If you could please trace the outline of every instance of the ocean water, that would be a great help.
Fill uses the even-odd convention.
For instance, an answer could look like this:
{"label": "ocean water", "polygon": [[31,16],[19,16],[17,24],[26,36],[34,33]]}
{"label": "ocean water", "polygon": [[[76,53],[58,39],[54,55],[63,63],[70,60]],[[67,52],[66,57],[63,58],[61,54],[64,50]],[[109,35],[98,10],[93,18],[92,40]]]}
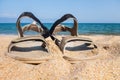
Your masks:
{"label": "ocean water", "polygon": [[[92,35],[90,34],[96,35],[100,34],[101,36],[101,34],[108,35],[120,35],[120,23],[79,23],[78,26],[79,24],[78,29],[78,33],[81,34],[85,34]],[[0,23],[0,35],[17,35],[17,31],[16,24],[14,23]],[[49,30],[51,28],[52,24],[53,23],[44,23],[44,24]],[[71,23],[62,23],[67,26],[71,27],[74,25]],[[66,33],[64,32],[60,33],[57,34],[69,34],[67,31]],[[34,32],[28,32],[28,34],[37,34]],[[28,24],[26,23],[22,23],[22,26]]]}

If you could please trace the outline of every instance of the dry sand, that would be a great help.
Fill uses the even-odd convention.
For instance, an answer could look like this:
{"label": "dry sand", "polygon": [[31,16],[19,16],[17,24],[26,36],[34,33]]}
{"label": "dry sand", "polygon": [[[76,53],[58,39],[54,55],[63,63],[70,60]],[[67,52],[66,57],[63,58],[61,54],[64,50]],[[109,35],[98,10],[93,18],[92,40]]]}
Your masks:
{"label": "dry sand", "polygon": [[0,80],[120,80],[120,36],[115,36],[111,35],[107,36],[103,35],[81,35],[82,37],[86,37],[90,38],[95,42],[99,49],[99,54],[103,55],[102,56],[95,59],[87,60],[82,60],[75,64],[72,64],[68,61],[64,59],[63,59],[61,51],[59,49],[50,38],[46,39],[49,45],[49,47],[52,53],[53,60],[48,61],[37,65],[27,64],[24,63],[20,61],[15,60],[7,56],[5,56],[5,54],[7,51],[8,44],[9,44],[11,40],[17,37],[18,36],[0,36]]}

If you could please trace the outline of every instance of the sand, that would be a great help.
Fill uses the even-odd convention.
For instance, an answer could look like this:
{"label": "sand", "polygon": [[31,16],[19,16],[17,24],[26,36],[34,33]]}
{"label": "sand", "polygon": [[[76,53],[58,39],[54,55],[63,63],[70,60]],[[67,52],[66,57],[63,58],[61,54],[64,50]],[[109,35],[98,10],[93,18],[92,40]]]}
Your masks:
{"label": "sand", "polygon": [[[0,80],[119,80],[120,78],[120,36],[110,35],[81,35],[82,37],[86,37],[90,38],[95,42],[99,49],[98,50],[100,55],[102,55],[94,59],[84,60],[84,59],[79,61],[76,63],[72,64],[68,61],[66,60],[62,57],[63,55],[61,51],[59,49],[50,38],[48,38],[46,39],[49,45],[49,47],[52,53],[52,58],[54,59],[42,63],[37,65],[27,64],[17,60],[15,60],[4,54],[7,52],[7,48],[9,44],[12,39],[17,38],[17,36],[12,36],[14,35],[9,36],[5,36],[1,35],[0,38]],[[89,54],[88,55],[89,57]]]}

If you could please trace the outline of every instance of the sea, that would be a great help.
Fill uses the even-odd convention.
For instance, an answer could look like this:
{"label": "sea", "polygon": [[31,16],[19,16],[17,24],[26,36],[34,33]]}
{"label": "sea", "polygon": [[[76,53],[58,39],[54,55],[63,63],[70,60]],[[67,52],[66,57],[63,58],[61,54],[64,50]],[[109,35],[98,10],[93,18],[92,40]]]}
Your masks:
{"label": "sea", "polygon": [[[78,26],[78,34],[81,35],[120,35],[120,23],[79,23]],[[16,23],[0,23],[0,35],[17,35],[18,33],[17,32]],[[50,29],[53,23],[44,23],[45,26],[49,29]],[[72,23],[64,23],[62,24],[70,27],[74,26],[73,25]],[[36,34],[36,32],[32,31],[30,33],[30,31],[27,33],[27,32],[24,34],[30,34],[31,35],[32,34]],[[60,32],[62,33],[57,33],[61,35],[61,34],[65,35],[70,33],[68,32]],[[23,26],[29,23],[22,23],[21,26]]]}

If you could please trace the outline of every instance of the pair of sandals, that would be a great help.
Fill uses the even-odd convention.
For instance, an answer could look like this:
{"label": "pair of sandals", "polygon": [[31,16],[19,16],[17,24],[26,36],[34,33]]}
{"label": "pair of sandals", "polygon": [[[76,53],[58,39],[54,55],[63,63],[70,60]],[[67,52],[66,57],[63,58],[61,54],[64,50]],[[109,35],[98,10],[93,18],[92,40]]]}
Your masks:
{"label": "pair of sandals", "polygon": [[[79,37],[77,32],[78,26],[77,19],[71,14],[66,14],[56,21],[53,24],[50,30],[42,24],[40,20],[34,16],[31,12],[23,12],[18,18],[16,24],[18,31],[19,34],[19,38],[12,40],[8,48],[8,52],[7,55],[17,60],[23,61],[23,62],[27,63],[38,64],[49,60],[52,59],[51,56],[52,54],[49,48],[48,44],[45,39],[46,38],[51,37],[51,38],[59,48],[62,52],[63,54],[63,58],[67,60],[72,62],[73,61],[77,61],[86,59],[90,59],[90,57],[85,57],[90,54],[94,55],[98,54],[97,50],[97,46],[95,45],[91,39],[87,38]],[[23,17],[28,17],[33,19],[36,23],[34,23],[21,27],[21,22],[20,22]],[[57,35],[55,34],[62,31],[66,31],[70,32],[71,35],[70,36],[66,35],[67,36],[58,39],[55,35]],[[69,19],[73,19],[74,23],[72,28],[70,28],[61,24],[63,22]],[[25,36],[24,33],[25,31],[29,31],[27,30],[32,30],[39,33],[39,35],[29,36]]]}

